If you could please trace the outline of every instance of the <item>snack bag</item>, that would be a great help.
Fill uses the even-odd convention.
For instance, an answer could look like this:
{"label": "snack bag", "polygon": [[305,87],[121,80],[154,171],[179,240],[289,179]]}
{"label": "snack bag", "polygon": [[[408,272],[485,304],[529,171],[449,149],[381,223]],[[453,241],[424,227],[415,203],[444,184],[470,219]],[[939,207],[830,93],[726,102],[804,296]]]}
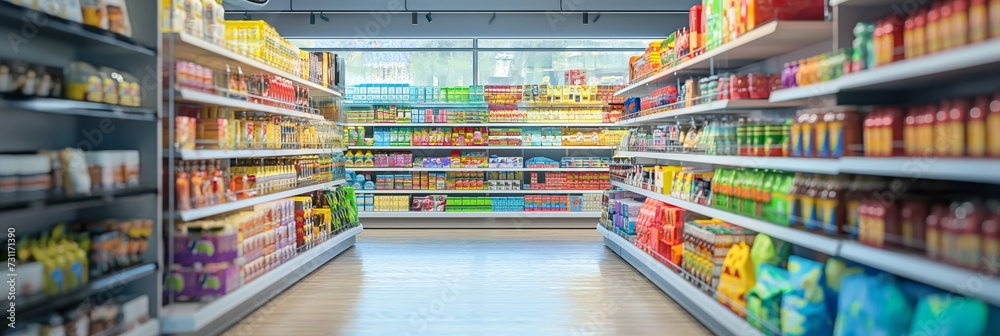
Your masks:
{"label": "snack bag", "polygon": [[825,296],[821,283],[823,272],[823,264],[812,260],[797,256],[791,256],[788,265],[789,278],[792,284],[792,290],[782,298],[781,327],[783,335],[806,336],[812,336],[829,335],[833,326],[826,311]]}
{"label": "snack bag", "polygon": [[[785,269],[770,263],[763,263],[757,270],[756,284],[747,294],[747,306],[748,320],[750,324],[765,334],[775,334],[780,332],[781,318],[781,307],[782,297],[792,289],[788,273]],[[755,248],[758,243],[755,238]]]}
{"label": "snack bag", "polygon": [[840,288],[840,295],[834,331],[833,335],[844,336],[852,335],[856,336],[869,335],[905,335],[912,316],[912,307],[908,304],[904,294],[897,284],[895,278],[887,274],[881,274],[874,276],[862,274],[854,274],[843,278]]}
{"label": "snack bag", "polygon": [[918,302],[914,313],[909,335],[983,335],[986,328],[989,311],[989,307],[980,300],[947,294],[937,294],[923,297]]}
{"label": "snack bag", "polygon": [[745,315],[743,309],[746,305],[746,299],[745,295],[755,284],[755,276],[752,262],[750,256],[750,246],[743,242],[732,247],[727,254],[724,262],[722,271],[719,277],[719,283],[717,289],[720,303],[729,307],[736,313],[741,316]]}
{"label": "snack bag", "polygon": [[781,240],[775,240],[765,234],[758,234],[754,239],[753,245],[750,252],[750,258],[755,271],[759,270],[764,264],[768,264],[782,268],[791,252],[791,245]]}
{"label": "snack bag", "polygon": [[838,309],[838,303],[841,291],[843,279],[850,276],[864,273],[864,268],[855,264],[851,264],[838,258],[831,257],[826,260],[824,271],[824,286],[827,309],[827,312],[831,315],[830,318],[835,319]]}

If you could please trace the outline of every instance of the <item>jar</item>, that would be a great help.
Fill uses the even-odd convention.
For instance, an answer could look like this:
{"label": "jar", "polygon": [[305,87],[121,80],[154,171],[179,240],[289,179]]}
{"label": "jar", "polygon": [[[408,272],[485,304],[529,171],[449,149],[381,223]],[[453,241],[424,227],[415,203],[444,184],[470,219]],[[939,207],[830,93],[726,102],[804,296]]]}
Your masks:
{"label": "jar", "polygon": [[[997,92],[989,103],[989,109],[986,118],[986,130],[996,130],[1000,129],[1000,92]],[[1000,132],[987,132],[986,137],[986,152],[988,157],[1000,158]]]}
{"label": "jar", "polygon": [[990,274],[1000,274],[1000,201],[996,200],[991,200],[986,203],[987,212],[989,212],[988,216],[982,223],[981,229],[982,237],[982,264],[979,269]]}
{"label": "jar", "polygon": [[914,15],[913,48],[912,46],[913,57],[919,57],[927,54],[928,42],[927,35],[927,23],[929,10],[926,8],[920,8]]}
{"label": "jar", "polygon": [[950,31],[951,37],[948,39],[952,40],[951,47],[960,47],[968,44],[971,31],[970,27],[969,4],[970,6],[969,0],[951,0],[947,6],[950,6],[952,14],[950,22]]}
{"label": "jar", "polygon": [[901,247],[922,252],[926,250],[925,242],[926,240],[926,223],[929,206],[924,200],[918,199],[911,199],[903,202],[900,213],[901,229],[902,236],[901,239]]}
{"label": "jar", "polygon": [[990,37],[995,38],[1000,37],[1000,0],[989,0],[989,6],[988,4],[989,14],[989,21]]}
{"label": "jar", "polygon": [[952,21],[954,17],[953,9],[951,5],[952,0],[943,0],[937,2],[941,4],[939,9],[940,15],[938,27],[941,41],[940,46],[942,51],[954,48],[956,45],[955,35],[953,31]]}
{"label": "jar", "polygon": [[942,7],[941,2],[934,2],[931,6],[927,14],[926,38],[927,40],[927,54],[931,54],[943,50],[942,32],[941,25],[942,22],[941,17],[941,9]]}
{"label": "jar", "polygon": [[948,208],[945,204],[933,204],[925,222],[927,227],[926,234],[926,249],[928,258],[935,260],[940,260],[942,257],[942,236],[943,234],[941,224],[943,218],[947,216]]}
{"label": "jar", "polygon": [[104,82],[100,74],[95,67],[83,62],[72,62],[66,69],[66,73],[64,77],[66,89],[65,88],[66,98],[82,101],[99,102],[105,101],[103,95],[104,91],[103,86]]}
{"label": "jar", "polygon": [[975,43],[983,41],[987,39],[989,35],[989,10],[987,7],[987,0],[971,0],[969,10],[969,19],[968,23],[969,27],[969,43]]}

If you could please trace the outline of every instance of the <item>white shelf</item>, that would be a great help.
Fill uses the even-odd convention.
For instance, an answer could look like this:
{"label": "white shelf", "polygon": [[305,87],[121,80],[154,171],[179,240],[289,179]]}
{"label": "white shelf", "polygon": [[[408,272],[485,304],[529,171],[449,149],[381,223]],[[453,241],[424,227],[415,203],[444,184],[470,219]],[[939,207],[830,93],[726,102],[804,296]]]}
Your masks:
{"label": "white shelf", "polygon": [[454,149],[469,150],[488,149],[492,150],[503,149],[521,149],[525,150],[546,149],[571,150],[576,149],[601,150],[611,150],[617,148],[614,146],[348,146],[353,150],[411,150],[418,149],[422,150],[445,149]]}
{"label": "white shelf", "polygon": [[449,194],[447,195],[456,194],[602,194],[605,190],[365,190],[355,189],[356,194]]}
{"label": "white shelf", "polygon": [[184,221],[190,221],[211,216],[241,209],[263,203],[277,200],[302,194],[325,189],[344,184],[346,180],[337,180],[335,181],[304,187],[289,190],[223,204],[194,209],[183,211],[177,211],[179,218]]}
{"label": "white shelf", "polygon": [[[349,241],[362,232],[364,227],[360,226],[348,230],[282,264],[249,283],[222,297],[207,303],[173,303],[163,308],[161,312],[161,332],[165,334],[188,333],[196,333],[232,311],[243,306],[260,305],[264,302],[249,302],[261,295],[266,295],[272,286],[279,285],[288,281],[296,282],[287,278],[294,272],[299,280],[324,262],[317,263],[316,260],[343,243]],[[334,255],[330,258],[343,251],[334,251]]]}
{"label": "white shelf", "polygon": [[776,169],[797,172],[803,172],[834,175],[838,173],[839,161],[835,159],[802,158],[788,157],[764,157],[742,156],[724,156],[693,154],[663,153],[632,151],[620,151],[617,156],[670,160],[682,162],[720,165],[749,168]]}
{"label": "white shelf", "polygon": [[450,108],[488,108],[488,104],[484,102],[482,103],[467,103],[445,102],[359,102],[352,101],[343,103],[345,106],[356,107],[370,107],[374,105],[394,105],[405,106],[413,108],[429,108],[433,107]]}
{"label": "white shelf", "polygon": [[995,276],[983,274],[978,272],[945,264],[930,260],[922,256],[871,247],[855,242],[843,242],[840,251],[840,256],[881,270],[959,294],[979,298],[993,305],[1000,305],[1000,280]]}
{"label": "white shelf", "polygon": [[243,74],[251,74],[258,71],[283,77],[292,81],[299,85],[307,87],[310,91],[310,95],[314,97],[342,97],[342,93],[279,69],[259,61],[185,33],[163,33],[164,56],[173,54],[176,59],[189,60],[212,68],[218,71],[226,69],[226,65],[230,65],[235,72],[237,66],[243,70]]}
{"label": "white shelf", "polygon": [[768,58],[778,56],[804,47],[813,44],[832,39],[833,35],[833,26],[831,22],[817,21],[773,21],[744,34],[732,41],[667,69],[662,69],[657,73],[631,84],[615,93],[616,96],[645,96],[650,92],[669,83],[676,83],[678,72],[704,72],[711,69],[736,68],[755,63]]}
{"label": "white shelf", "polygon": [[972,45],[965,46],[917,58],[904,60],[857,73],[848,74],[832,81],[796,88],[773,91],[770,101],[775,102],[798,100],[846,91],[899,90],[938,86],[949,81],[954,81],[971,76],[993,73],[1000,69],[1000,39],[994,39]]}
{"label": "white shelf", "polygon": [[136,328],[122,334],[119,336],[155,336],[160,334],[160,325],[159,320],[154,318],[147,321],[141,325]]}
{"label": "white shelf", "polygon": [[489,172],[490,171],[501,171],[506,172],[510,171],[533,172],[608,172],[610,168],[522,168],[415,168],[373,168],[347,167],[347,170],[371,172],[412,172],[427,171],[431,172],[444,171],[454,171],[458,172],[477,171]]}
{"label": "white shelf", "polygon": [[185,103],[193,103],[217,106],[229,107],[243,110],[261,112],[315,120],[326,120],[322,115],[283,108],[250,102],[243,100],[231,98],[194,90],[183,88],[177,90],[175,101]]}
{"label": "white shelf", "polygon": [[615,127],[614,123],[574,123],[555,122],[551,123],[454,123],[456,124],[448,123],[344,123],[344,126],[386,127]]}
{"label": "white shelf", "polygon": [[749,168],[772,169],[799,172],[834,175],[842,173],[896,177],[916,179],[930,179],[987,183],[1000,183],[1000,174],[995,173],[1000,169],[1000,159],[955,158],[909,157],[878,158],[874,157],[845,157],[837,159],[781,157],[722,156],[695,154],[661,153],[634,151],[619,151],[617,156],[644,158]]}
{"label": "white shelf", "polygon": [[619,182],[612,181],[612,185],[631,192],[655,199],[707,216],[716,218],[760,233],[764,233],[776,238],[829,255],[837,255],[840,240],[813,233],[755,219],[694,203],[646,190]]}
{"label": "white shelf", "polygon": [[887,176],[917,179],[932,179],[988,183],[1000,183],[1000,159],[953,158],[911,157],[877,158],[855,157],[839,159],[839,172],[846,173]]}
{"label": "white shelf", "polygon": [[364,211],[366,212],[359,212],[359,218],[520,218],[524,219],[545,218],[601,218],[601,212],[570,212],[566,211],[562,212],[416,212],[412,211],[406,212],[380,212],[376,211],[372,212]]}
{"label": "white shelf", "polygon": [[658,287],[716,334],[721,335],[762,336],[760,332],[743,319],[724,306],[714,297],[707,294],[686,280],[682,276],[620,236],[605,229],[602,225],[597,225],[597,229],[604,237],[605,244],[638,270]]}
{"label": "white shelf", "polygon": [[[289,156],[329,154],[344,152],[346,148],[328,148],[324,149],[263,149],[241,150],[219,150],[209,149],[187,150],[180,150],[176,152],[176,158],[186,160],[226,159],[233,158],[247,158],[266,157]],[[168,153],[164,152],[164,157],[167,157]]]}
{"label": "white shelf", "polygon": [[658,111],[653,114],[618,122],[615,126],[628,126],[637,125],[660,124],[662,120],[673,118],[679,116],[699,114],[715,114],[729,112],[742,112],[756,110],[796,107],[800,104],[793,102],[785,102],[773,103],[764,99],[747,99],[745,100],[723,100],[681,108],[672,108],[663,106],[647,110],[647,112]]}
{"label": "white shelf", "polygon": [[604,102],[582,103],[557,103],[553,102],[551,103],[545,102],[547,103],[521,103],[517,104],[518,108],[601,108],[606,107],[610,104]]}

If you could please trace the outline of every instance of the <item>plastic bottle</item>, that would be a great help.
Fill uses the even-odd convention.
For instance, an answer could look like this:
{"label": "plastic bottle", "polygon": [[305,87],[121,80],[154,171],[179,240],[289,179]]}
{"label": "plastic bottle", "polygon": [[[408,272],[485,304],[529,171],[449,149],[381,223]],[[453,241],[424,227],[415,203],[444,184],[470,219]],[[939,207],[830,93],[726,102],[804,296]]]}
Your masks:
{"label": "plastic bottle", "polygon": [[191,184],[190,177],[188,173],[187,164],[183,161],[177,161],[175,164],[175,190],[176,208],[181,211],[190,210],[191,208]]}

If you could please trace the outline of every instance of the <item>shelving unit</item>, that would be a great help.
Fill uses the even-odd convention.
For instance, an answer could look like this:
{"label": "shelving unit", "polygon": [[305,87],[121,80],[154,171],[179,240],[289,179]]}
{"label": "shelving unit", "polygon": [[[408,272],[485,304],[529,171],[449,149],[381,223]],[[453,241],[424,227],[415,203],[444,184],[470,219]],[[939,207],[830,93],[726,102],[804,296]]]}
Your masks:
{"label": "shelving unit", "polygon": [[[168,335],[212,335],[219,334],[356,243],[356,236],[364,229],[359,226],[338,233],[327,241],[307,249],[301,247],[294,258],[278,264],[274,254],[259,258],[260,266],[277,264],[248,283],[244,283],[220,297],[206,298],[204,302],[182,302],[163,288],[168,285],[160,281],[160,288],[168,295],[162,295],[162,312],[157,333]],[[268,61],[237,52],[230,46],[224,47],[185,33],[170,32],[160,34],[164,50],[163,64],[171,64],[176,61],[188,61],[214,70],[216,74],[226,69],[239,70],[246,75],[270,75],[283,78],[300,88],[306,89],[313,100],[332,100],[333,106],[340,106],[343,94],[340,89],[317,83],[273,65]],[[264,97],[256,97],[252,101],[227,96],[221,88],[214,92],[204,92],[178,86],[176,82],[168,84],[162,97],[167,115],[175,117],[176,104],[225,107],[235,111],[261,112],[269,116],[280,116],[294,118],[296,122],[316,123],[320,126],[328,126],[317,122],[327,121],[315,106],[307,107]],[[180,168],[176,160],[220,160],[219,164],[228,169],[231,159],[240,159],[241,165],[264,164],[266,158],[321,155],[341,153],[347,150],[332,142],[319,144],[304,144],[298,149],[180,149],[170,146],[159,156],[164,159],[163,175],[171,176]],[[166,223],[171,229],[166,241],[168,245],[173,245],[174,229],[184,223],[251,208],[257,205],[337,187],[346,184],[344,179],[306,185],[299,174],[299,187],[226,203],[184,210],[176,210],[176,201],[169,199],[164,210]],[[173,178],[164,183],[164,197],[174,197],[179,188]],[[173,266],[175,257],[168,250],[163,256]],[[240,273],[244,265],[254,261],[246,260],[239,263]],[[336,127],[335,120],[329,120],[330,127],[320,131]],[[175,269],[169,267],[165,271],[172,276]],[[233,9],[227,0],[226,10]],[[163,142],[175,140],[165,136]],[[173,118],[169,118],[170,126],[174,126]],[[255,135],[259,143],[262,135]],[[330,179],[317,177],[324,182]]]}
{"label": "shelving unit", "polygon": [[674,66],[666,67],[655,73],[633,83],[615,93],[616,96],[644,96],[667,83],[676,83],[678,76],[683,74],[706,73],[713,69],[736,68],[759,62],[764,59],[781,55],[817,43],[829,40],[833,37],[833,25],[829,22],[795,21],[772,21],[744,34],[732,41]]}
{"label": "shelving unit", "polygon": [[720,304],[716,298],[708,295],[687,281],[671,269],[617,234],[610,232],[601,225],[597,225],[597,229],[604,238],[604,244],[621,257],[668,295],[716,335],[743,335],[764,336],[760,332],[742,318]]}
{"label": "shelving unit", "polygon": [[837,159],[782,157],[723,156],[698,154],[666,153],[631,151],[619,151],[619,156],[727,166],[747,168],[774,169],[788,171],[831,175],[842,174],[870,175],[918,179],[933,179],[988,183],[1000,183],[1000,176],[994,173],[1000,168],[1000,159],[967,159],[924,157],[902,157],[884,158],[862,157],[845,157]]}
{"label": "shelving unit", "polygon": [[770,98],[770,102],[788,102],[844,92],[902,90],[929,87],[945,81],[954,81],[961,78],[976,77],[1000,70],[1000,40],[994,39],[913,59],[908,59],[856,73],[845,75],[837,79],[812,85],[774,91]]}
{"label": "shelving unit", "polygon": [[[159,257],[162,253],[162,215],[159,208],[160,176],[157,167],[161,158],[159,141],[160,121],[160,65],[161,49],[157,31],[160,4],[147,1],[123,0],[129,9],[124,19],[131,22],[131,37],[65,19],[7,1],[0,1],[0,35],[9,39],[0,50],[0,61],[4,66],[5,87],[0,99],[0,154],[16,156],[27,156],[46,150],[78,149],[84,153],[90,151],[129,150],[138,152],[139,171],[136,183],[123,190],[119,184],[112,190],[94,188],[90,180],[73,193],[47,186],[44,198],[6,200],[0,204],[0,221],[11,236],[11,252],[16,239],[18,251],[10,255],[17,269],[4,273],[3,281],[17,281],[10,283],[14,300],[8,302],[5,294],[3,306],[10,309],[11,323],[16,318],[16,330],[3,329],[0,333],[27,331],[30,325],[50,320],[52,315],[76,309],[92,299],[117,300],[146,295],[149,300],[147,322],[141,328],[130,331],[127,335],[148,336],[157,334],[160,311],[158,283],[163,267]],[[23,255],[21,245],[30,241],[38,243],[42,234],[49,232],[58,224],[65,223],[69,232],[79,234],[71,225],[83,221],[95,221],[109,219],[139,219],[153,222],[147,250],[130,261],[131,266],[88,278],[86,282],[53,295],[29,294],[25,288],[42,289],[41,280],[53,277],[40,268],[31,268],[53,257],[54,252],[45,251],[35,255]],[[131,74],[139,85],[140,100],[133,106],[127,106],[69,99],[67,85],[83,79],[64,73],[76,61],[99,67],[109,67],[122,74]],[[41,87],[50,74],[50,93],[45,97],[19,97],[20,85]],[[25,65],[36,77],[18,85],[18,65]],[[64,7],[66,3],[38,3],[27,1],[33,6]],[[20,173],[15,166],[14,190],[19,189],[16,175]],[[93,168],[85,161],[82,174]],[[85,263],[82,272],[91,272],[90,264]],[[74,259],[59,257],[70,266]],[[90,308],[83,308],[83,315],[89,316]],[[35,67],[43,67],[52,73],[47,74]],[[31,94],[38,95],[46,92],[40,89]],[[89,250],[85,261],[92,262]],[[110,70],[100,69],[106,75]]]}
{"label": "shelving unit", "polygon": [[359,212],[359,218],[504,218],[527,219],[556,218],[599,218],[601,214],[598,212],[502,212],[404,212],[384,212],[375,211],[371,212]]}
{"label": "shelving unit", "polygon": [[633,126],[659,124],[666,120],[681,116],[705,114],[724,114],[741,113],[756,110],[784,108],[796,107],[800,104],[793,102],[772,102],[762,99],[749,99],[745,100],[722,100],[696,105],[689,107],[677,108],[673,105],[656,107],[643,112],[652,114],[632,119],[625,120],[615,123],[616,126]]}
{"label": "shelving unit", "polygon": [[327,241],[299,255],[225,296],[206,303],[172,303],[163,308],[163,315],[161,319],[161,332],[165,334],[180,335],[207,335],[221,333],[235,320],[252,312],[288,288],[355,244],[357,235],[362,232],[363,227],[359,226],[341,233]]}
{"label": "shelving unit", "polygon": [[340,152],[344,152],[347,148],[329,148],[325,149],[261,149],[239,150],[217,150],[211,149],[189,150],[179,150],[175,152],[178,159],[189,160],[223,159],[242,158],[271,157],[308,155],[327,154]]}
{"label": "shelving unit", "polygon": [[[155,275],[158,271],[156,263],[147,263],[127,268],[92,280],[79,288],[53,296],[38,295],[17,300],[17,317],[27,321],[44,316],[44,315],[82,301],[90,297],[109,291],[113,288],[141,279]],[[6,307],[10,304],[5,298],[2,302]]]}
{"label": "shelving unit", "polygon": [[243,100],[231,98],[184,88],[176,89],[175,101],[181,103],[193,103],[207,105],[229,107],[247,111],[253,111],[306,119],[317,120],[324,120],[323,116],[291,109],[255,103]]}
{"label": "shelving unit", "polygon": [[116,105],[51,98],[30,98],[32,99],[13,100],[0,99],[0,110],[16,110],[86,117],[116,119],[145,121],[153,121],[157,118],[156,109],[144,108],[135,108]]}
{"label": "shelving unit", "polygon": [[618,156],[654,159],[659,160],[667,160],[688,163],[698,163],[748,168],[777,169],[798,172],[803,172],[825,174],[836,174],[840,166],[839,161],[835,159],[798,158],[788,157],[764,157],[742,156],[724,156],[697,154],[665,153],[634,151],[620,151]]}
{"label": "shelving unit", "polygon": [[349,146],[353,150],[433,150],[437,149],[448,150],[542,150],[546,149],[565,150],[612,150],[617,147],[612,146]]}
{"label": "shelving unit", "polygon": [[188,210],[177,211],[178,218],[184,221],[190,221],[245,208],[259,204],[320,190],[326,189],[344,184],[344,179],[330,182],[307,186],[241,200],[233,202]]}
{"label": "shelving unit", "polygon": [[615,124],[607,123],[559,123],[555,122],[545,123],[531,123],[528,122],[524,123],[346,123],[345,126],[383,127],[596,127],[611,127]]}
{"label": "shelving unit", "polygon": [[522,172],[608,172],[610,168],[522,168],[424,168],[420,167],[410,168],[370,168],[348,167],[349,170],[359,171],[382,172],[410,172],[427,171],[431,172],[446,171],[459,171],[482,172],[488,172],[492,171],[501,172],[509,171]]}
{"label": "shelving unit", "polygon": [[286,78],[299,85],[308,87],[313,97],[344,97],[340,91],[321,85],[266,64],[262,61],[253,59],[230,50],[185,33],[163,33],[165,51],[178,58],[191,60],[210,67],[224,69],[227,64],[241,67],[245,73],[258,72],[270,74]]}
{"label": "shelving unit", "polygon": [[359,194],[450,194],[535,194],[601,194],[605,190],[355,190]]}
{"label": "shelving unit", "polygon": [[771,223],[756,219],[735,214],[694,203],[646,190],[619,182],[612,182],[613,186],[647,197],[655,199],[696,213],[715,218],[758,232],[767,234],[775,238],[822,253],[830,255],[836,255],[839,247],[839,239]]}

